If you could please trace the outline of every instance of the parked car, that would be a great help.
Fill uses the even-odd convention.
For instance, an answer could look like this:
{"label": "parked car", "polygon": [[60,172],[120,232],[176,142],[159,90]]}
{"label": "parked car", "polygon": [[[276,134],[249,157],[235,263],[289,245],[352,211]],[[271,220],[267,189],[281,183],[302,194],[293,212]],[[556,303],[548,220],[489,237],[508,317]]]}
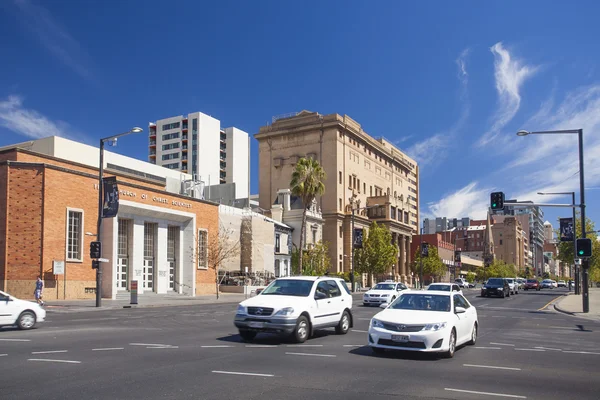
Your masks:
{"label": "parked car", "polygon": [[545,289],[547,288],[552,289],[554,288],[554,284],[552,280],[550,279],[544,279],[541,283],[541,289]]}
{"label": "parked car", "polygon": [[557,287],[567,287],[566,281],[562,280],[559,280],[557,283]]}
{"label": "parked car", "polygon": [[0,291],[0,327],[5,326],[16,326],[20,329],[25,330],[33,328],[37,322],[42,322],[45,320],[46,312],[40,305],[35,302],[23,300],[19,299],[4,292]]}
{"label": "parked car", "polygon": [[517,278],[518,286],[520,290],[523,290],[525,287],[526,279],[522,278]]}
{"label": "parked car", "polygon": [[518,283],[516,279],[514,278],[506,278],[507,283],[508,282],[511,294],[518,294]]}
{"label": "parked car", "polygon": [[498,296],[504,298],[510,296],[510,288],[508,283],[505,278],[491,278],[486,281],[485,285],[481,288],[481,297]]}
{"label": "parked car", "polygon": [[533,290],[539,291],[541,288],[541,286],[537,279],[527,279],[525,284],[524,289],[526,291],[530,289]]}
{"label": "parked car", "polygon": [[240,336],[246,341],[252,341],[260,332],[277,334],[283,336],[290,336],[295,342],[304,343],[316,329],[334,327],[337,334],[346,334],[353,325],[352,306],[353,299],[350,290],[343,279],[330,277],[301,276],[295,277],[280,278],[273,281],[258,295],[243,301],[239,304],[234,319],[234,325],[238,328]]}
{"label": "parked car", "polygon": [[455,292],[459,293],[463,296],[463,293],[458,284],[454,283],[431,283],[427,288],[428,291],[442,291]]}
{"label": "parked car", "polygon": [[390,303],[395,300],[400,293],[405,290],[408,290],[408,287],[402,283],[390,281],[382,282],[375,284],[371,289],[364,293],[363,298],[363,306],[375,305],[379,305],[383,303]]}
{"label": "parked car", "polygon": [[371,320],[368,333],[368,344],[374,353],[381,353],[388,349],[427,352],[441,352],[447,357],[453,357],[456,347],[466,343],[473,345],[476,341],[479,326],[476,308],[470,304],[466,298],[459,293],[447,291],[408,291],[403,293],[384,310],[375,315]]}
{"label": "parked car", "polygon": [[464,288],[468,288],[468,282],[463,278],[457,278],[456,277],[455,282],[461,289]]}

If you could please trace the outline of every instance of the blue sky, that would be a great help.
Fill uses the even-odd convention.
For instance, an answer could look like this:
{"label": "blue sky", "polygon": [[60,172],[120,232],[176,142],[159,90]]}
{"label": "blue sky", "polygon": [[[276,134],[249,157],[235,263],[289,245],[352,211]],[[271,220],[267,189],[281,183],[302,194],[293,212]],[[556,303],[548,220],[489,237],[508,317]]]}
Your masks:
{"label": "blue sky", "polygon": [[[509,198],[549,202],[570,202],[569,198],[538,197],[536,191],[578,191],[577,141],[575,135],[515,137],[516,130],[584,129],[588,216],[599,222],[600,176],[600,78],[598,46],[600,3],[592,1],[564,2],[526,1],[483,2],[479,1],[436,2],[376,1],[306,1],[302,2],[260,1],[80,1],[3,0],[0,4],[0,46],[3,56],[0,65],[0,146],[56,134],[93,144],[100,138],[164,117],[201,111],[221,120],[223,126],[235,126],[253,134],[275,115],[304,110],[351,115],[372,136],[385,136],[418,160],[421,167],[421,208],[423,216],[483,217],[492,190],[504,191]],[[144,134],[120,140],[116,151],[142,159],[147,159],[147,138]],[[252,139],[252,190],[257,193],[257,145]],[[556,217],[571,215],[568,209],[545,208],[546,218],[556,225]]]}

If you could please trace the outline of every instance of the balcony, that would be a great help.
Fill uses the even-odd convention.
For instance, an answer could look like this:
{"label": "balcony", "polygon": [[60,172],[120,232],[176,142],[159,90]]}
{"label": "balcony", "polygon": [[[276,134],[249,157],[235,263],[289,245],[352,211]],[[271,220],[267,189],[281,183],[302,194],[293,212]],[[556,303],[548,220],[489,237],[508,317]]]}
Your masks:
{"label": "balcony", "polygon": [[156,128],[150,128],[149,135],[149,137],[155,137],[156,135]]}
{"label": "balcony", "polygon": [[188,135],[187,134],[183,134],[182,136],[182,140],[187,142],[188,138]]}
{"label": "balcony", "polygon": [[150,150],[149,153],[149,155],[153,156],[151,155],[156,155],[156,150]]}
{"label": "balcony", "polygon": [[154,147],[156,146],[156,140],[150,140],[149,142],[149,146]]}

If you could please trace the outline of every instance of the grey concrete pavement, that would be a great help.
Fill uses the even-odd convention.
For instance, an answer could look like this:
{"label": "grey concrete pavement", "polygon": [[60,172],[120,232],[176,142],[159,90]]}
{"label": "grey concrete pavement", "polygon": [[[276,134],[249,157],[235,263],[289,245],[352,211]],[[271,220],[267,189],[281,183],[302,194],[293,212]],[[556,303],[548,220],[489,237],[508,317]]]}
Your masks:
{"label": "grey concrete pavement", "polygon": [[600,288],[589,288],[589,313],[583,313],[583,302],[582,295],[576,295],[572,292],[562,298],[554,304],[554,308],[558,311],[575,316],[596,321],[600,321]]}

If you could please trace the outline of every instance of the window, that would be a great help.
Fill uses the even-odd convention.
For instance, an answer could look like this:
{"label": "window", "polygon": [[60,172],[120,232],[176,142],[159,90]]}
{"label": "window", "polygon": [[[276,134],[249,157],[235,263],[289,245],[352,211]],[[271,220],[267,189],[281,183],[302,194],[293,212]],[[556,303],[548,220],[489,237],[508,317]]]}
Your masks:
{"label": "window", "polygon": [[409,222],[409,214],[406,210],[404,213],[404,223],[408,224]]}
{"label": "window", "polygon": [[337,281],[330,280],[328,281],[326,281],[328,286],[329,286],[329,296],[332,297],[337,297],[341,296],[341,292],[337,283],[335,282]]}
{"label": "window", "polygon": [[168,153],[170,154],[166,154],[162,155],[162,160],[166,160],[177,159],[181,156],[180,155],[179,153]]}
{"label": "window", "polygon": [[280,234],[276,234],[275,237],[275,251],[276,253],[280,253]]}
{"label": "window", "polygon": [[163,132],[165,130],[166,130],[178,128],[180,127],[180,122],[174,122],[176,123],[164,124],[162,127]]}
{"label": "window", "polygon": [[164,164],[163,167],[170,169],[179,169],[179,165],[181,165],[178,163],[172,163],[168,164]]}
{"label": "window", "polygon": [[339,238],[343,238],[343,228],[340,224],[339,229]]}
{"label": "window", "polygon": [[349,175],[349,179],[348,186],[350,188],[352,188],[352,175]]}
{"label": "window", "polygon": [[501,239],[500,238],[500,243],[498,244],[502,245],[503,244],[503,240]]}
{"label": "window", "polygon": [[342,200],[343,199],[339,198],[339,206],[340,212],[342,209]]}
{"label": "window", "polygon": [[367,194],[366,193],[366,183],[363,183],[363,193]]}
{"label": "window", "polygon": [[83,210],[73,209],[67,208],[67,250],[66,261],[72,261],[83,262],[83,257]]}
{"label": "window", "polygon": [[198,232],[198,269],[208,269],[208,234],[207,230],[201,229]]}
{"label": "window", "polygon": [[342,184],[342,173],[343,172],[339,171],[339,184]]}
{"label": "window", "polygon": [[162,135],[162,139],[163,141],[168,140],[175,139],[179,138],[179,132],[176,132],[174,133]]}
{"label": "window", "polygon": [[173,143],[162,145],[162,150],[167,150],[179,148],[180,144],[179,142],[175,142],[177,143]]}
{"label": "window", "polygon": [[318,283],[318,284],[315,291],[315,298],[317,298],[317,293],[319,293],[325,296],[322,298],[329,298],[330,296],[330,290],[329,286],[326,281],[322,281]]}
{"label": "window", "polygon": [[370,196],[374,195],[373,194],[373,188],[374,187],[370,186]]}
{"label": "window", "polygon": [[395,207],[391,207],[391,214],[390,218],[395,220],[396,218],[396,209]]}

